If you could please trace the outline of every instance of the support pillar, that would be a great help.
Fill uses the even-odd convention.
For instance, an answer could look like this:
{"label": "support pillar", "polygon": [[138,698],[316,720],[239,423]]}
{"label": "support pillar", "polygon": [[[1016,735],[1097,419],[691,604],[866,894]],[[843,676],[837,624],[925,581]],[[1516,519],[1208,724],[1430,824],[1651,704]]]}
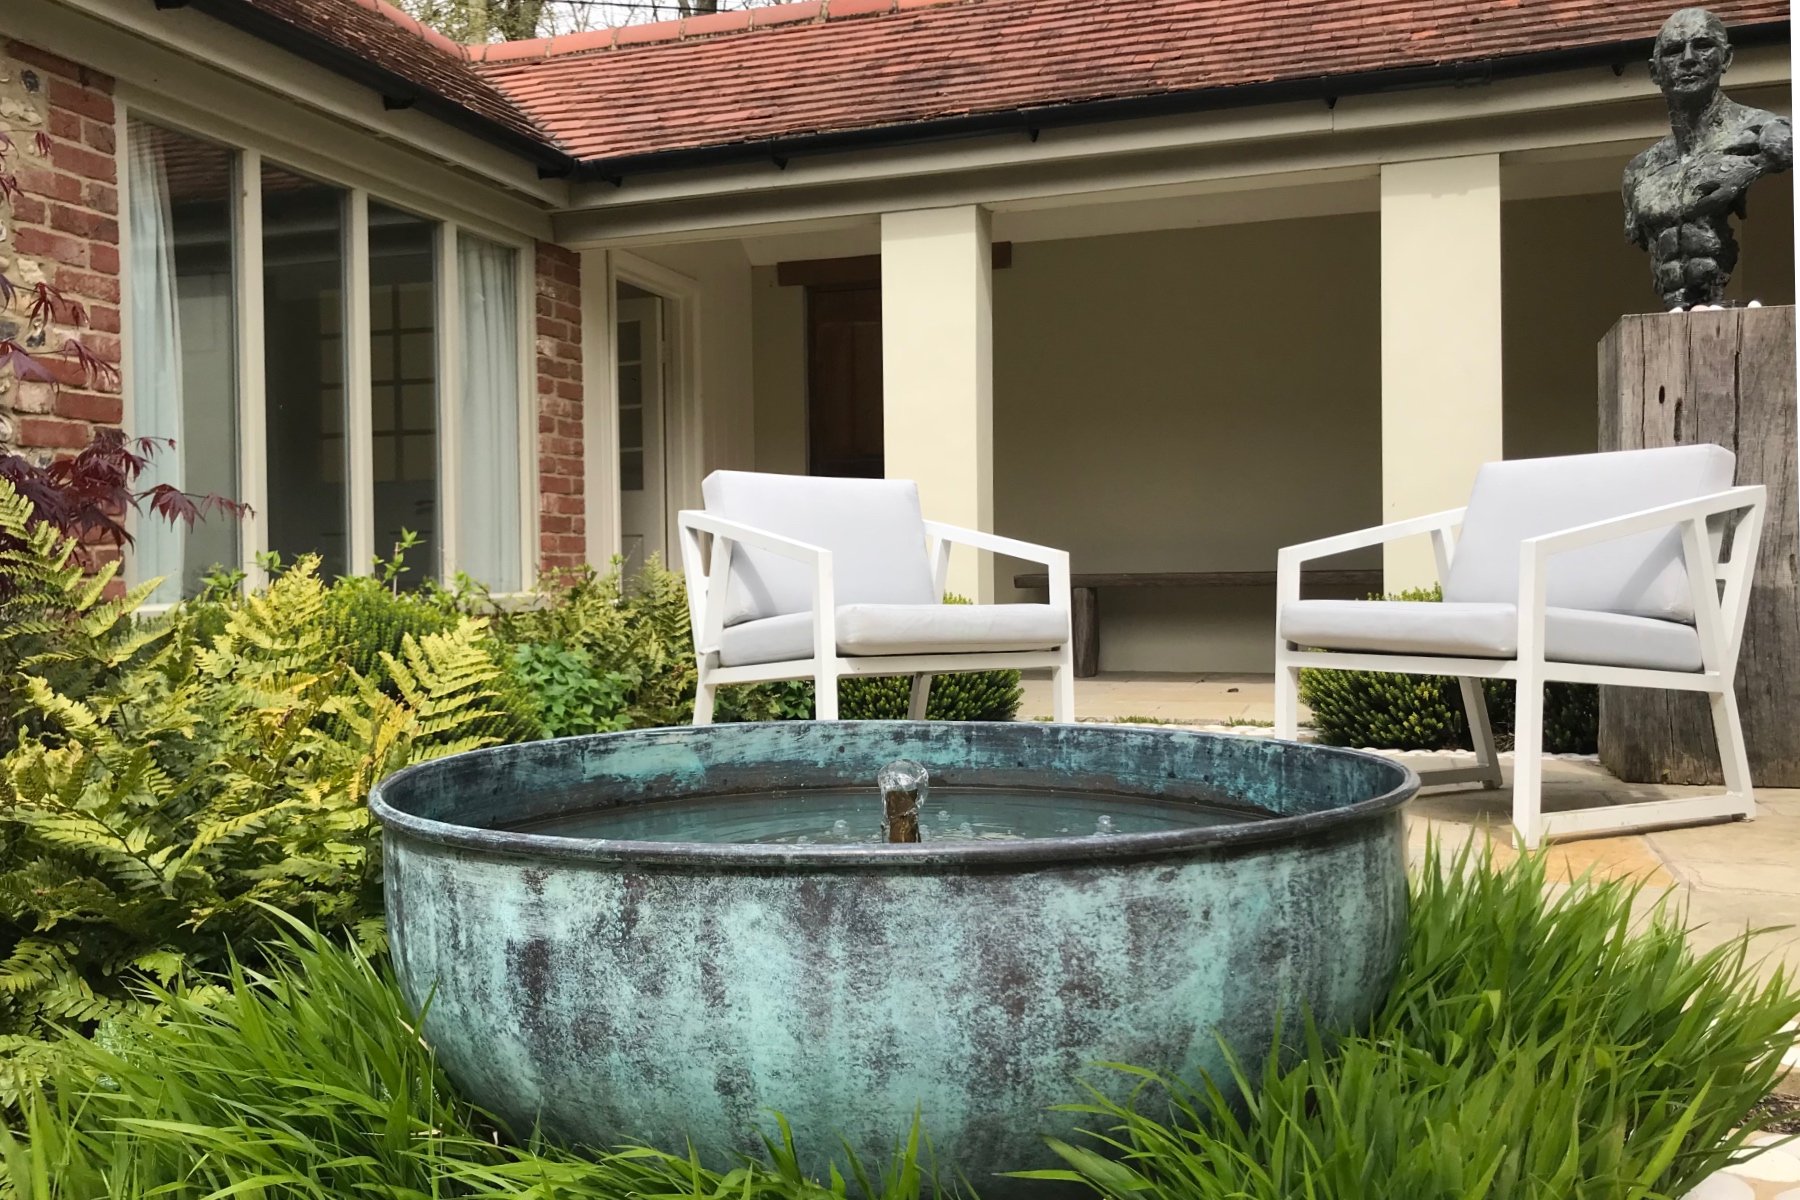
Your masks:
{"label": "support pillar", "polygon": [[[992,251],[989,214],[977,206],[884,213],[881,225],[881,281],[885,475],[918,481],[926,518],[992,531],[993,485]],[[951,560],[948,589],[978,602],[992,602],[994,591],[991,557],[958,547]]]}
{"label": "support pillar", "polygon": [[[1479,465],[1502,457],[1502,347],[1500,186],[1497,154],[1384,165],[1380,177],[1382,361],[1382,488],[1384,521],[1394,521],[1463,505]],[[1422,537],[1391,544],[1384,550],[1385,586],[1390,591],[1429,585],[1437,575],[1430,543]]]}

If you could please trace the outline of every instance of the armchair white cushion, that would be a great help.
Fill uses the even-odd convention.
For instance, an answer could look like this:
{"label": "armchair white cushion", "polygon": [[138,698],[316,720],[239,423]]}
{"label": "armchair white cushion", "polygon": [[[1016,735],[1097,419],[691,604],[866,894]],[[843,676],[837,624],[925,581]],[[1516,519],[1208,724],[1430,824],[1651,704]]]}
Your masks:
{"label": "armchair white cushion", "polygon": [[[1516,679],[1513,817],[1527,846],[1549,836],[1754,814],[1754,801],[1733,685],[1766,498],[1761,487],[1733,487],[1734,457],[1720,446],[1702,445],[1486,464],[1479,472],[1467,507],[1281,550],[1278,571],[1276,730],[1281,737],[1297,732],[1297,680],[1301,669],[1388,671],[1458,677],[1477,753],[1476,768],[1423,774],[1428,783],[1502,781],[1479,679]],[[1709,695],[1726,781],[1725,795],[1545,814],[1541,809],[1542,686],[1551,680],[1695,691]],[[1432,536],[1445,598],[1441,603],[1299,600],[1300,568],[1307,561],[1419,534]],[[1726,527],[1735,521],[1728,561],[1722,557]]]}
{"label": "armchair white cushion", "polygon": [[[849,604],[836,607],[836,641],[839,654],[853,656],[957,654],[980,651],[1052,651],[1064,643],[1064,615],[1050,604],[957,605],[937,604]],[[812,653],[813,631],[810,611],[754,620],[724,628],[720,654],[721,665],[734,666],[806,658]]]}
{"label": "armchair white cushion", "polygon": [[[834,591],[839,604],[877,603],[937,605],[942,599],[934,590],[923,516],[916,484],[910,481],[822,478],[716,470],[701,483],[706,512],[736,523],[829,549],[832,553]],[[724,619],[727,627],[762,618],[811,611],[813,572],[808,563],[741,543],[734,548]]]}
{"label": "armchair white cushion", "polygon": [[[1443,592],[1445,602],[1516,602],[1520,577],[1520,545],[1525,539],[1725,491],[1733,486],[1734,455],[1717,445],[1692,446],[1489,463],[1477,475]],[[1545,602],[1553,608],[1616,613],[1691,623],[1695,617],[1678,529],[1672,528],[1613,539],[1567,552],[1549,562]]]}
{"label": "armchair white cushion", "polygon": [[[1511,659],[1518,653],[1518,608],[1510,603],[1311,600],[1283,606],[1280,632],[1286,640],[1303,646],[1392,654]],[[1680,671],[1700,671],[1703,665],[1699,639],[1693,625],[1614,613],[1561,608],[1546,608],[1545,657],[1553,661]]]}
{"label": "armchair white cushion", "polygon": [[[705,512],[684,512],[678,517],[699,668],[694,722],[708,723],[718,685],[811,677],[816,682],[818,716],[830,720],[837,714],[837,680],[844,675],[913,675],[911,714],[923,718],[932,673],[1002,667],[1050,667],[1055,718],[1073,720],[1073,663],[1067,553],[924,520],[916,484],[906,481],[824,478],[718,471],[702,482]],[[942,602],[944,576],[953,542],[1043,563],[1053,576],[1049,603],[947,605]]]}

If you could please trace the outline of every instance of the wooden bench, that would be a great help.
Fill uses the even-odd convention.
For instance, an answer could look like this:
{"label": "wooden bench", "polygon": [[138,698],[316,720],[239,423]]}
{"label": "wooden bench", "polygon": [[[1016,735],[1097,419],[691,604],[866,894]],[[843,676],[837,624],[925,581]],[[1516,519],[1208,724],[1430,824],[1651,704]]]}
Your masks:
{"label": "wooden bench", "polygon": [[[1072,574],[1071,579],[1075,669],[1078,679],[1098,674],[1099,644],[1099,610],[1097,594],[1100,588],[1247,587],[1273,587],[1277,580],[1275,571],[1234,571],[1226,572],[1141,572]],[[1381,570],[1317,569],[1304,572],[1301,580],[1308,590],[1350,591],[1358,596],[1378,592],[1382,586]],[[1017,573],[1012,582],[1019,589],[1047,589],[1047,572]]]}

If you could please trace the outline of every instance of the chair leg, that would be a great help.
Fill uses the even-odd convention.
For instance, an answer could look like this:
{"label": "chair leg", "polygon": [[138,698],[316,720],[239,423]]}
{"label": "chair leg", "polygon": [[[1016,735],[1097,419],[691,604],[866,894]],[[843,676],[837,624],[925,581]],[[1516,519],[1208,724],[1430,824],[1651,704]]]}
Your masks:
{"label": "chair leg", "polygon": [[1744,806],[1743,819],[1753,819],[1755,815],[1754,789],[1747,755],[1747,746],[1735,692],[1729,689],[1709,697],[1726,790],[1729,795],[1742,799]]}
{"label": "chair leg", "polygon": [[913,677],[908,713],[908,720],[919,721],[927,720],[928,702],[933,676],[927,673],[920,673]]}
{"label": "chair leg", "polygon": [[706,673],[702,669],[696,689],[692,722],[693,726],[706,726],[712,723],[715,705],[717,687],[708,680]]}
{"label": "chair leg", "polygon": [[1058,654],[1057,665],[1052,668],[1052,719],[1058,723],[1071,723],[1075,721],[1075,673],[1074,650],[1072,642],[1065,642]]}
{"label": "chair leg", "polygon": [[835,670],[822,670],[815,674],[815,719],[822,721],[834,721],[839,719],[839,676]]}
{"label": "chair leg", "polygon": [[1542,798],[1542,745],[1544,685],[1540,678],[1530,677],[1518,680],[1515,704],[1513,797],[1513,822],[1526,848],[1536,850],[1543,837]]}
{"label": "chair leg", "polygon": [[1477,678],[1458,678],[1478,767],[1486,773],[1480,784],[1485,789],[1497,789],[1503,784],[1503,776],[1498,762],[1496,745],[1482,681]]}
{"label": "chair leg", "polygon": [[1279,649],[1275,676],[1274,723],[1274,734],[1277,738],[1292,740],[1298,735],[1298,695],[1299,669],[1282,662]]}

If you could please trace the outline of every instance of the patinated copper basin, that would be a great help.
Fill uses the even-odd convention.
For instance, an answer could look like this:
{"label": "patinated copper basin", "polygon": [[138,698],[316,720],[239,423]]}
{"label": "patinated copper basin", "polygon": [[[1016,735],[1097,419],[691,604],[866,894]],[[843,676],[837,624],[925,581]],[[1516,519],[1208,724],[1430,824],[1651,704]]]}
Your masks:
{"label": "patinated copper basin", "polygon": [[[835,722],[655,730],[501,747],[414,766],[381,783],[370,803],[385,829],[387,911],[396,970],[447,1070],[474,1101],[516,1126],[592,1147],[640,1140],[679,1151],[692,1142],[717,1164],[754,1150],[778,1109],[819,1167],[843,1142],[880,1161],[920,1111],[940,1167],[968,1174],[988,1197],[1018,1191],[990,1173],[1050,1164],[1043,1134],[1070,1135],[1079,1118],[1048,1109],[1081,1097],[1077,1074],[1122,1095],[1130,1081],[1088,1065],[1112,1060],[1176,1071],[1222,1067],[1219,1039],[1253,1060],[1271,1043],[1277,1014],[1309,1010],[1329,1029],[1365,1020],[1391,980],[1404,940],[1406,896],[1402,804],[1419,785],[1407,767],[1375,755],[1247,737],[1091,725]],[[903,757],[928,766],[933,788],[920,821],[934,840],[900,847],[861,841],[882,813],[876,771]],[[818,832],[809,844],[719,840],[766,835],[777,826]],[[853,815],[866,793],[869,822]]]}

